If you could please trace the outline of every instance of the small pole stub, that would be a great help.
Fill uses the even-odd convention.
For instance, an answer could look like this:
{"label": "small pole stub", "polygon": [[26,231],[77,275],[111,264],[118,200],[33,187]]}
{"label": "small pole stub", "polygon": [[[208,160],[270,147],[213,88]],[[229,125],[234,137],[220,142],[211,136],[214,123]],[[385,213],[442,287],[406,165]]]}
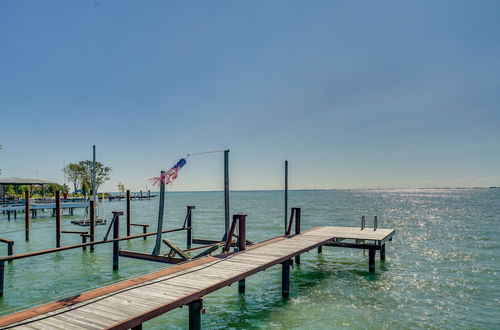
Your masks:
{"label": "small pole stub", "polygon": [[376,231],[378,226],[378,218],[376,215],[374,218],[374,231]]}
{"label": "small pole stub", "polygon": [[365,227],[365,216],[363,215],[361,219],[361,229],[362,231]]}

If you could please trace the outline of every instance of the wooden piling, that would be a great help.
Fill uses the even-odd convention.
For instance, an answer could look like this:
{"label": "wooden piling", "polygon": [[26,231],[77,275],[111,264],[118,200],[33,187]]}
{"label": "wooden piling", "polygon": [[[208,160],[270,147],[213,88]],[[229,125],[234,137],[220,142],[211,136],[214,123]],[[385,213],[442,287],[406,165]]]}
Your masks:
{"label": "wooden piling", "polygon": [[[297,235],[301,233],[301,209],[299,208],[295,208],[295,234]],[[297,265],[300,265],[300,254],[295,257],[295,261]]]}
{"label": "wooden piling", "polygon": [[187,241],[186,243],[187,249],[190,249],[192,245],[192,210],[195,209],[195,206],[187,206],[187,214],[186,225],[188,229],[187,228],[186,235]]}
{"label": "wooden piling", "polygon": [[225,150],[224,153],[224,199],[225,221],[225,235],[227,238],[229,227],[230,217],[229,212],[230,214],[229,197],[229,159],[228,161],[229,154],[229,150]]}
{"label": "wooden piling", "polygon": [[320,245],[317,249],[318,254],[319,253],[322,253],[323,251],[323,247],[321,246]]}
{"label": "wooden piling", "polygon": [[[114,241],[113,244],[113,270],[118,270],[119,266],[119,241]],[[115,239],[119,238],[119,215],[123,215],[123,212],[113,212],[113,216],[114,220],[113,225],[113,238]]]}
{"label": "wooden piling", "polygon": [[381,261],[385,261],[386,259],[386,257],[385,244],[383,244],[381,245],[380,254],[380,259]]}
{"label": "wooden piling", "polygon": [[285,261],[282,264],[282,297],[286,299],[290,298],[289,297],[290,289],[290,269],[291,261],[290,259]]}
{"label": "wooden piling", "polygon": [[376,250],[374,249],[369,249],[369,272],[373,273],[374,271],[375,273],[375,260]]}
{"label": "wooden piling", "polygon": [[285,210],[284,215],[284,219],[285,233],[287,230],[288,210],[288,162],[286,159],[285,164],[285,180],[284,199],[284,206]]}
{"label": "wooden piling", "polygon": [[130,190],[127,190],[126,193],[126,211],[127,215],[126,222],[126,228],[127,236],[130,236],[131,234],[131,216],[130,212],[131,208],[130,206],[131,201],[130,194]]}
{"label": "wooden piling", "polygon": [[201,318],[203,302],[202,299],[192,301],[189,305],[189,329],[192,330],[200,330],[201,328]]}
{"label": "wooden piling", "polygon": [[30,221],[30,195],[29,191],[26,191],[25,194],[25,240],[28,241],[29,241]]}
{"label": "wooden piling", "polygon": [[[93,242],[94,242],[95,238],[95,205],[93,200],[91,201],[90,202],[90,212],[89,217],[90,215],[89,223],[90,221],[90,241]],[[94,245],[90,245],[90,251],[94,251]]]}
{"label": "wooden piling", "polygon": [[56,247],[60,247],[61,245],[61,216],[60,197],[60,191],[56,191],[55,194],[55,207],[56,227]]}
{"label": "wooden piling", "polygon": [[131,330],[142,330],[143,329],[142,324],[139,324],[139,325],[132,327]]}
{"label": "wooden piling", "polygon": [[[238,215],[238,226],[239,230],[238,235],[238,251],[242,251],[246,250],[246,215],[240,215],[242,214]],[[238,291],[240,294],[244,294],[246,290],[246,279],[242,279],[238,281]]]}
{"label": "wooden piling", "polygon": [[4,289],[4,274],[5,262],[2,260],[0,260],[0,297],[3,297]]}
{"label": "wooden piling", "polygon": [[[159,207],[159,211],[157,229],[157,234],[156,239],[155,246],[151,254],[156,256],[160,253],[161,245],[161,235],[163,223],[164,211],[165,189],[165,184],[164,180],[160,180],[160,190]],[[163,177],[165,171],[161,171],[160,177]]]}

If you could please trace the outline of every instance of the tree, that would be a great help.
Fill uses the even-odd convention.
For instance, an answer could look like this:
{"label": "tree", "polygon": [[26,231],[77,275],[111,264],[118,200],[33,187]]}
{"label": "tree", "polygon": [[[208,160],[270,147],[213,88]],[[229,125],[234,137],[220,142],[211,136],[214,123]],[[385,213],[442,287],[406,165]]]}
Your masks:
{"label": "tree", "polygon": [[[92,180],[93,162],[90,160],[84,160],[86,161],[81,161],[77,164],[81,167],[81,176],[82,188],[89,191],[92,186]],[[105,182],[109,180],[109,174],[112,170],[112,167],[104,166],[101,162],[96,162],[96,190]]]}
{"label": "tree", "polygon": [[74,191],[75,195],[78,188],[82,182],[83,172],[83,168],[78,164],[74,163],[70,163],[66,165],[66,166],[63,170],[68,180],[73,184],[74,188]]}
{"label": "tree", "polygon": [[120,193],[124,193],[125,191],[125,187],[123,183],[122,185],[121,181],[117,186],[118,190]]}

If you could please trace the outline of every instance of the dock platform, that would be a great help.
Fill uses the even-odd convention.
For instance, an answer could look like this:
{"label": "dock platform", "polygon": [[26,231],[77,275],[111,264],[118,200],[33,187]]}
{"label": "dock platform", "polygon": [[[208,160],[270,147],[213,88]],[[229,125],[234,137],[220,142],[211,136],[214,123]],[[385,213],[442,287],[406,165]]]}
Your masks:
{"label": "dock platform", "polygon": [[202,300],[205,295],[236,282],[244,288],[245,278],[279,264],[282,264],[282,295],[288,297],[292,258],[297,257],[301,254],[317,248],[319,253],[323,246],[369,249],[369,271],[375,271],[375,253],[379,250],[381,259],[385,259],[385,244],[396,234],[394,229],[326,226],[313,228],[296,235],[280,236],[249,246],[244,251],[224,253],[214,256],[209,256],[183,263],[152,273],[90,291],[71,297],[1,317],[0,328],[6,329],[142,329],[142,323],[184,305],[189,305],[189,315],[190,328],[199,330],[202,311]]}

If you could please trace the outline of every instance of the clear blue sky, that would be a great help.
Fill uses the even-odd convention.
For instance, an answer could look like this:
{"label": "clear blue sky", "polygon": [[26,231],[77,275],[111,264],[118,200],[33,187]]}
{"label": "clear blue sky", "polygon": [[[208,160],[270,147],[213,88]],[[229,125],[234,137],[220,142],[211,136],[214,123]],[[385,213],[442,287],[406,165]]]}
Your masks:
{"label": "clear blue sky", "polygon": [[[114,168],[112,178],[103,190],[115,190],[118,181],[133,189],[145,189],[149,179],[190,152],[231,148],[231,189],[282,189],[283,160],[290,160],[291,188],[343,188],[477,186],[500,185],[500,32],[500,1],[245,1],[24,1],[0,0],[0,145],[0,166],[3,176],[38,177],[62,182],[62,163],[91,158],[91,144],[97,144],[99,160]],[[222,154],[191,157],[172,189],[183,190],[222,190]]]}

